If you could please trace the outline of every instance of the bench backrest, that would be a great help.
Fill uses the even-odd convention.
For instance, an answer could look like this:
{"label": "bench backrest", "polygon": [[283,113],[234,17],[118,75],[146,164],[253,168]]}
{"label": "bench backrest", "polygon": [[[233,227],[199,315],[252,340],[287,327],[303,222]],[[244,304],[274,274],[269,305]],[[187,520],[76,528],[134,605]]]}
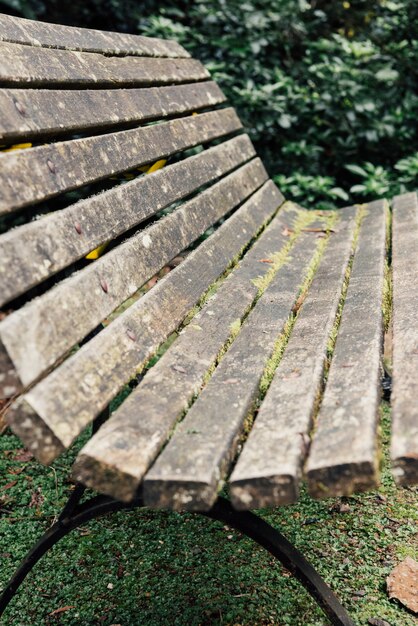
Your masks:
{"label": "bench backrest", "polygon": [[[50,461],[73,440],[75,433],[95,418],[179,325],[206,290],[278,209],[284,198],[269,179],[233,108],[225,107],[225,98],[204,67],[175,42],[44,24],[1,15],[0,20],[0,139],[4,152],[0,154],[0,251],[0,308],[0,398],[22,397],[8,412],[14,428],[41,461]],[[137,301],[142,286],[185,249],[190,249],[185,261],[151,292]],[[66,384],[66,416],[56,405],[56,391]],[[63,418],[62,437],[52,437],[46,423]],[[127,314],[112,321],[109,317],[119,307],[134,303]],[[100,246],[107,247],[99,258],[92,261],[84,257]],[[201,235],[223,221],[223,227],[207,240]],[[95,341],[93,334],[104,321],[107,327]],[[99,379],[112,381],[106,391]],[[76,430],[68,425],[72,418],[79,424]],[[83,349],[64,361],[83,342]],[[140,171],[151,167],[152,175]]]}

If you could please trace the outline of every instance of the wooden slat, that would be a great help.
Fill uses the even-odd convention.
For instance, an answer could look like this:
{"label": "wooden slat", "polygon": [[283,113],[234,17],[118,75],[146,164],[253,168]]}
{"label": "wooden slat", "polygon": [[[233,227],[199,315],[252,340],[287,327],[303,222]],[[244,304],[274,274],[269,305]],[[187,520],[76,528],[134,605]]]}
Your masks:
{"label": "wooden slat", "polygon": [[418,483],[418,404],[417,400],[418,378],[418,331],[417,314],[418,292],[418,200],[416,192],[395,197],[393,204],[393,240],[392,245],[393,277],[393,388],[391,400],[393,413],[392,420],[392,436],[391,455],[393,466],[393,472],[398,483],[402,485],[414,484]]}
{"label": "wooden slat", "polygon": [[140,128],[70,141],[65,141],[30,149],[6,153],[0,156],[0,214],[10,212],[24,206],[56,195],[115,174],[170,155],[191,146],[218,138],[241,128],[241,123],[233,109],[229,108]]}
{"label": "wooden slat", "polygon": [[93,263],[10,315],[0,323],[0,352],[5,352],[9,355],[24,386],[33,382],[125,300],[131,296],[152,276],[171,259],[188,246],[211,225],[216,222],[246,198],[265,182],[267,175],[260,159],[255,159],[201,193],[172,213],[134,236]]}
{"label": "wooden slat", "polygon": [[361,224],[357,249],[354,259],[340,325],[331,364],[327,383],[321,405],[306,470],[309,490],[314,497],[325,497],[348,494],[376,487],[378,477],[377,424],[381,393],[380,380],[383,331],[382,324],[382,302],[384,278],[386,222],[385,201],[376,201],[367,206],[367,213]]}
{"label": "wooden slat", "polygon": [[[225,269],[231,260],[254,235],[270,214],[270,208],[258,203],[261,191],[253,196],[209,238],[190,254],[183,263],[171,272],[143,297],[17,402],[6,415],[13,428],[41,462],[49,462],[68,446],[90,421],[99,414],[120,389],[178,326],[202,294]],[[224,202],[228,201],[228,194],[221,193]],[[277,204],[281,203],[281,197],[278,193]],[[198,207],[202,212],[202,206],[208,206],[206,202]],[[244,179],[242,185],[248,185]],[[220,204],[219,197],[215,201]],[[66,391],[62,393],[64,384]]]}
{"label": "wooden slat", "polygon": [[112,86],[123,86],[158,85],[198,81],[209,78],[209,73],[199,61],[189,58],[176,59],[143,57],[110,57],[95,53],[55,50],[0,42],[0,81],[3,86],[16,86],[25,87],[69,85]]}
{"label": "wooden slat", "polygon": [[[118,499],[128,501],[136,495],[141,480],[167,439],[176,422],[187,409],[194,396],[199,393],[207,373],[214,364],[219,353],[223,350],[258,293],[257,281],[270,271],[270,265],[262,261],[280,252],[289,241],[285,234],[299,214],[292,205],[284,207],[235,269],[220,286],[214,295],[182,331],[170,348],[150,370],[141,383],[81,451],[73,469],[75,479],[99,491],[113,496]],[[282,199],[273,186],[265,186],[259,194],[258,203],[273,213]]]}
{"label": "wooden slat", "polygon": [[224,357],[200,395],[174,432],[173,436],[143,480],[143,502],[152,507],[166,507],[178,510],[209,510],[217,498],[219,488],[228,470],[235,453],[245,420],[254,408],[263,371],[295,303],[308,266],[313,256],[318,240],[313,233],[303,234],[291,251],[291,263],[286,263],[276,274],[245,322],[241,331]]}
{"label": "wooden slat", "polygon": [[204,151],[197,155],[156,172],[152,175],[141,177],[103,193],[80,201],[66,208],[14,229],[0,237],[0,283],[2,287],[0,294],[0,307],[4,304],[80,258],[104,242],[115,238],[157,212],[225,174],[255,155],[254,149],[247,135],[241,135],[220,145]]}
{"label": "wooden slat", "polygon": [[346,272],[352,250],[356,211],[353,207],[338,213],[339,218],[330,239],[296,322],[284,354],[241,454],[229,481],[232,502],[235,508],[247,509],[281,505],[296,501],[299,495],[299,483],[302,467],[305,457],[315,402],[321,389],[329,337],[335,320]]}
{"label": "wooden slat", "polygon": [[142,122],[184,113],[219,104],[225,101],[225,97],[215,82],[206,81],[202,83],[138,89],[74,90],[62,90],[56,91],[48,89],[35,90],[19,89],[0,89],[0,109],[2,113],[0,120],[0,141],[4,142],[56,134],[107,128],[125,123]]}
{"label": "wooden slat", "polygon": [[0,41],[24,44],[32,46],[105,53],[115,55],[131,55],[165,57],[186,57],[190,56],[181,45],[173,41],[128,34],[88,29],[30,20],[2,14],[0,18]]}

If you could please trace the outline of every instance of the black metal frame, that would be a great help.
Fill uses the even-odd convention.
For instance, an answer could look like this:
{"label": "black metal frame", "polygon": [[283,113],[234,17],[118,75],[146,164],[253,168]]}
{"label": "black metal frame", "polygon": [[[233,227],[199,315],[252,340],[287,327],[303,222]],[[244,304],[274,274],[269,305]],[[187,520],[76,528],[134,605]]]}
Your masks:
{"label": "black metal frame", "polygon": [[[278,531],[252,512],[235,510],[227,499],[219,497],[211,511],[201,513],[211,519],[225,523],[243,533],[271,553],[299,580],[330,619],[331,623],[337,626],[354,626],[354,623],[334,594],[315,569],[293,545]],[[0,597],[0,616],[1,616],[27,575],[47,551],[72,530],[92,520],[105,514],[126,509],[145,507],[140,497],[130,503],[125,503],[106,496],[98,495],[80,504],[85,489],[83,485],[77,483],[58,519],[44,534],[23,560]]]}
{"label": "black metal frame", "polygon": [[[236,511],[227,499],[220,497],[209,511],[199,513],[209,518],[225,523],[246,535],[277,558],[302,584],[326,614],[334,626],[355,626],[353,621],[330,588],[316,570],[294,546],[278,531],[262,519],[250,511]],[[129,510],[145,507],[142,498],[138,497],[130,503],[125,503],[108,496],[97,495],[80,504],[86,488],[81,483],[77,483],[62,510],[57,520],[44,534],[24,558],[0,596],[0,618],[26,577],[41,558],[62,538],[73,530],[102,515],[123,510]],[[109,406],[94,420],[92,432],[94,434],[109,416]],[[92,332],[93,337],[100,327]]]}

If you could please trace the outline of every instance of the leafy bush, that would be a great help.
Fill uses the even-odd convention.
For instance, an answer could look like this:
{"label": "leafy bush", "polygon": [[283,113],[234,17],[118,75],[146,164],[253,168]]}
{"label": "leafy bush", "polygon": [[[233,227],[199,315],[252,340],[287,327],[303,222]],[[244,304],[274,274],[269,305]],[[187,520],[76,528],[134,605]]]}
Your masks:
{"label": "leafy bush", "polygon": [[167,1],[147,0],[139,5],[132,0],[74,0],[70,3],[54,0],[7,0],[9,7],[22,14],[48,20],[176,39],[205,63],[238,111],[271,173],[282,186],[300,202],[324,207],[388,195],[416,187],[418,182],[417,160],[418,134],[416,115],[418,108],[418,3],[414,0],[297,0],[261,0]]}

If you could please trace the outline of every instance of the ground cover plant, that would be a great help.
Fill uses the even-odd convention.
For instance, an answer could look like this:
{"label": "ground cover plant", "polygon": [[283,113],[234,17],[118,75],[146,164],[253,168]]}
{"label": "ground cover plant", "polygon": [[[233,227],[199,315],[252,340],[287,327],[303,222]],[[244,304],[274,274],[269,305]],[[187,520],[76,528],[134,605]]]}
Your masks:
{"label": "ground cover plant", "polygon": [[[64,626],[128,626],[169,624],[174,626],[223,625],[325,626],[328,622],[298,582],[266,553],[234,530],[188,513],[144,511],[122,512],[93,522],[66,538],[36,567],[5,614],[4,624],[11,626],[42,626],[57,624]],[[385,620],[392,626],[415,626],[418,619],[387,596],[385,580],[392,568],[406,556],[418,559],[417,488],[396,490],[388,469],[387,451],[385,447],[382,488],[378,491],[349,498],[314,501],[305,494],[296,506],[261,511],[262,516],[283,531],[310,559],[341,598],[358,624],[367,624],[371,618]],[[0,458],[7,477],[1,486],[0,533],[0,587],[5,584],[14,567],[32,544],[53,521],[71,489],[67,476],[76,450],[66,454],[49,468],[42,467],[23,450],[18,439],[7,432],[0,440]],[[383,404],[383,443],[388,441],[389,407]]]}

